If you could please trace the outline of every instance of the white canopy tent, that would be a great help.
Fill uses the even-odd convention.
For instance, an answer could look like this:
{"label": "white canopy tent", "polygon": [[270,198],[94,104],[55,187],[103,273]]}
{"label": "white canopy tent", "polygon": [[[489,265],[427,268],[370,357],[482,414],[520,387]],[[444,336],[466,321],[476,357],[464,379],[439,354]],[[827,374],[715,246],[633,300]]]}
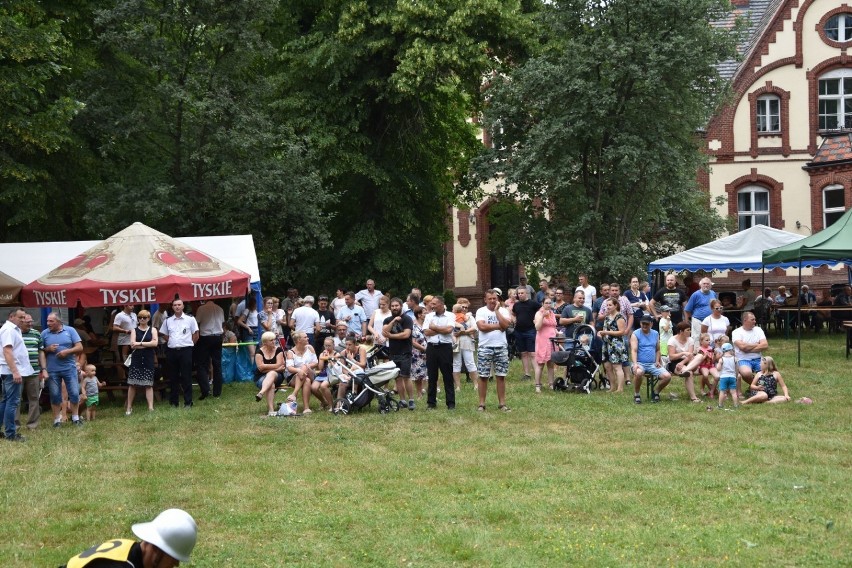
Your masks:
{"label": "white canopy tent", "polygon": [[[67,241],[60,242],[0,243],[0,270],[22,282],[29,283],[96,245],[102,241]],[[182,237],[176,239],[251,275],[252,287],[256,289],[260,276],[252,235],[230,235],[226,236]]]}
{"label": "white canopy tent", "polygon": [[699,270],[709,271],[718,270],[762,270],[762,268],[788,267],[797,266],[796,262],[786,262],[763,265],[763,251],[782,246],[801,240],[805,236],[761,225],[755,226],[711,242],[653,262],[649,266],[649,274],[658,269],[663,272],[688,270],[692,272]]}

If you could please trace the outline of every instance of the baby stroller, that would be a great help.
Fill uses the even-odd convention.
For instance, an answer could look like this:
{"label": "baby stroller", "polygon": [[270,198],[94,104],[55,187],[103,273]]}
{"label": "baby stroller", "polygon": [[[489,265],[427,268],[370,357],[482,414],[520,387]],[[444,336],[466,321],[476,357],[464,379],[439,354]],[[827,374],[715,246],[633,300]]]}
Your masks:
{"label": "baby stroller", "polygon": [[399,370],[393,362],[375,364],[367,369],[361,369],[354,360],[347,358],[336,360],[329,365],[328,372],[329,386],[336,390],[341,381],[348,383],[347,390],[345,396],[334,401],[333,410],[334,414],[345,414],[368,407],[374,398],[378,400],[378,408],[380,413],[384,414],[398,409],[398,401],[393,397],[394,393],[386,389],[386,385],[397,378],[399,374]]}
{"label": "baby stroller", "polygon": [[603,388],[604,379],[599,383],[597,377],[599,366],[598,360],[594,355],[594,345],[595,337],[594,328],[588,325],[580,325],[575,330],[572,338],[567,338],[558,334],[557,337],[551,339],[553,350],[551,360],[557,365],[566,367],[565,376],[559,378],[554,381],[553,389],[560,391],[578,391],[588,393],[600,386]]}

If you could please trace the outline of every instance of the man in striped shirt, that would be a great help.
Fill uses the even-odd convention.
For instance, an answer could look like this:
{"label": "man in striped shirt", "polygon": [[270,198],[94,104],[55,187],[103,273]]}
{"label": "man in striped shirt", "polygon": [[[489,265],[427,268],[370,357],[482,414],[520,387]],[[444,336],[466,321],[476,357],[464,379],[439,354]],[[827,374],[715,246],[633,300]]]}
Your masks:
{"label": "man in striped shirt", "polygon": [[37,429],[41,412],[39,400],[45,381],[48,376],[44,351],[44,343],[40,332],[33,328],[33,317],[27,313],[21,327],[23,341],[29,355],[30,363],[34,370],[34,375],[23,377],[24,385],[24,391],[28,404],[29,410],[26,425],[28,429]]}

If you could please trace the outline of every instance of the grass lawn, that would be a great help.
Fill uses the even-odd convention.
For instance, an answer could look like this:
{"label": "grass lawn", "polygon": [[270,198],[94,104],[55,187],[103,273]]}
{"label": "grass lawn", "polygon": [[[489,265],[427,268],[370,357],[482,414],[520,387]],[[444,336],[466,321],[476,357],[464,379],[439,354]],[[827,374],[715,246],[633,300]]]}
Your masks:
{"label": "grass lawn", "polygon": [[770,346],[794,399],[809,395],[815,404],[759,405],[729,413],[689,402],[680,379],[672,382],[680,400],[634,406],[630,395],[548,393],[535,395],[531,383],[519,381],[520,363],[513,362],[508,398],[513,413],[498,413],[493,385],[487,413],[477,413],[474,390],[468,386],[459,394],[457,411],[419,409],[385,416],[372,412],[343,417],[317,412],[306,418],[267,419],[251,384],[227,385],[221,400],[207,399],[186,412],[161,405],[150,415],[139,402],[133,415],[125,418],[121,403],[104,403],[96,421],[80,429],[51,429],[49,415],[24,444],[2,443],[0,455],[0,566],[55,567],[85,548],[113,537],[131,537],[130,524],[150,519],[167,507],[183,507],[197,519],[200,533],[191,566],[521,566],[728,565],[831,566],[852,564],[852,435],[852,364],[844,358],[843,337],[823,335],[803,340],[801,368],[796,366],[796,342],[770,335]]}

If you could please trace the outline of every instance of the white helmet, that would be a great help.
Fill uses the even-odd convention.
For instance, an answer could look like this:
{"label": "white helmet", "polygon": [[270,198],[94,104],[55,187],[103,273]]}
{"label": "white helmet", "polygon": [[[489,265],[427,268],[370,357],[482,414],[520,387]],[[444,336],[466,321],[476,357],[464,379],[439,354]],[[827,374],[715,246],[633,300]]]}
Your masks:
{"label": "white helmet", "polygon": [[168,555],[181,562],[188,562],[190,554],[193,549],[197,539],[197,526],[193,518],[183,510],[177,509],[169,509],[162,512],[151,522],[132,524],[132,532],[141,539],[156,546]]}

